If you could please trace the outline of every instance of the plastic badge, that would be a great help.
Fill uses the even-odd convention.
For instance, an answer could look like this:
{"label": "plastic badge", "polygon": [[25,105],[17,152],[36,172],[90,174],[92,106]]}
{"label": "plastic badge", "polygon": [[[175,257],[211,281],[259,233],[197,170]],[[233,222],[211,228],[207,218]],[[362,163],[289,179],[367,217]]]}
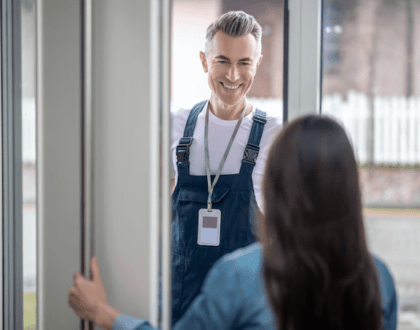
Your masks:
{"label": "plastic badge", "polygon": [[221,218],[221,214],[220,210],[214,209],[210,211],[207,209],[200,209],[199,213],[198,222],[198,236],[197,241],[198,245],[219,246],[220,242],[220,232]]}

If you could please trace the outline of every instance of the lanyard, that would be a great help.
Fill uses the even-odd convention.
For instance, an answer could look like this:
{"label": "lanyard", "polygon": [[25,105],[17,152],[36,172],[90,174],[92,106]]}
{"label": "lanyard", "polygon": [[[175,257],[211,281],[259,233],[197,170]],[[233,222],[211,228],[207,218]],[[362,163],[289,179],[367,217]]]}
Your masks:
{"label": "lanyard", "polygon": [[207,174],[208,192],[208,196],[207,207],[209,212],[211,212],[212,205],[211,201],[213,190],[220,176],[223,167],[231,147],[234,140],[243,118],[246,110],[247,104],[245,106],[238,121],[234,131],[233,132],[230,140],[222,159],[214,180],[211,184],[210,167],[209,161],[208,138],[208,133],[209,111],[209,103],[207,106],[205,125],[205,147],[206,169]]}

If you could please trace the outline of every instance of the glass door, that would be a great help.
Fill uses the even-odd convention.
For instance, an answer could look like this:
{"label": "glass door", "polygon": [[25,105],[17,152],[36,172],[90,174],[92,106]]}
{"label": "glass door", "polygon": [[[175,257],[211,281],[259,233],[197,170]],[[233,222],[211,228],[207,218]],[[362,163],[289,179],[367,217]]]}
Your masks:
{"label": "glass door", "polygon": [[353,143],[359,163],[365,225],[370,250],[382,258],[391,270],[396,284],[399,306],[398,329],[420,329],[420,260],[417,252],[420,248],[420,67],[420,2],[411,0],[367,0],[363,1],[323,0],[322,112],[336,118],[343,124]]}

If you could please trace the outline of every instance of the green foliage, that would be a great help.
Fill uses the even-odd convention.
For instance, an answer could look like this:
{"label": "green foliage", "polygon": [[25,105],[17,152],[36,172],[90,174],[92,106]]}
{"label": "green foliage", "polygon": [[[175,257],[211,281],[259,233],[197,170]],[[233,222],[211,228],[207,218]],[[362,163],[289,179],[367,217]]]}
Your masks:
{"label": "green foliage", "polygon": [[24,293],[23,298],[23,309],[24,317],[23,322],[24,326],[24,330],[36,330],[36,293]]}

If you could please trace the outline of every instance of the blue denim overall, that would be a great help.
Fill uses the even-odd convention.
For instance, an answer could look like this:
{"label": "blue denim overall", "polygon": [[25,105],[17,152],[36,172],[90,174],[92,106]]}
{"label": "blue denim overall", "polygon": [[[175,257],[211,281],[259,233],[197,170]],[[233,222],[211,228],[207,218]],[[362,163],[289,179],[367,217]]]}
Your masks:
{"label": "blue denim overall", "polygon": [[[172,322],[173,325],[184,313],[192,301],[199,293],[205,278],[212,265],[222,256],[239,248],[244,247],[256,241],[253,225],[255,216],[260,213],[254,194],[252,175],[259,149],[259,145],[266,121],[266,114],[258,109],[253,118],[253,123],[239,174],[221,175],[214,189],[212,197],[212,207],[221,211],[220,246],[203,246],[197,244],[199,210],[207,207],[208,188],[206,175],[200,176],[192,176],[189,172],[189,155],[190,147],[193,141],[193,134],[197,118],[207,101],[203,101],[194,106],[190,113],[185,127],[184,134],[176,148],[178,175],[177,185],[172,196],[173,217],[172,232]],[[211,183],[215,176],[211,175]]]}

